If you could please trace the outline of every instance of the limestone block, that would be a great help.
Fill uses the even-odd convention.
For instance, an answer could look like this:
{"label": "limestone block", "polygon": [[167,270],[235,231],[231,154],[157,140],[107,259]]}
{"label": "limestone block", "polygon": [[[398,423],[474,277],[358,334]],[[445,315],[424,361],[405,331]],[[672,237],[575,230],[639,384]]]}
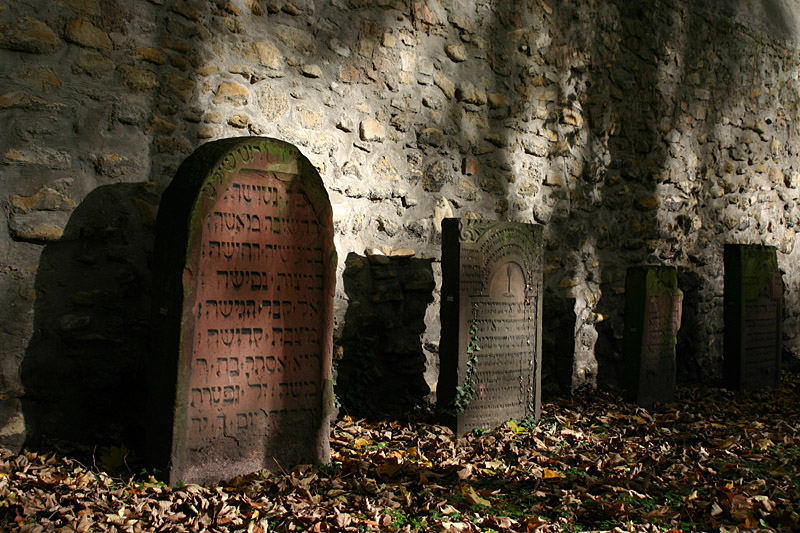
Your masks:
{"label": "limestone block", "polygon": [[0,94],[0,109],[22,109],[28,111],[36,111],[59,112],[64,108],[64,104],[56,104],[25,92],[17,92]]}
{"label": "limestone block", "polygon": [[54,52],[57,48],[60,42],[58,38],[51,28],[44,22],[33,17],[26,16],[17,20],[13,26],[0,28],[0,47],[8,49],[32,53],[42,54]]}
{"label": "limestone block", "polygon": [[89,48],[93,48],[108,53],[112,50],[112,43],[106,32],[95,26],[86,17],[81,17],[68,23],[65,29],[65,39],[70,42]]}
{"label": "limestone block", "polygon": [[29,213],[12,213],[9,219],[9,229],[12,236],[16,239],[39,242],[52,242],[60,240],[63,234],[69,219],[70,213],[61,211],[33,211]]}
{"label": "limestone block", "polygon": [[224,103],[230,103],[237,106],[242,106],[248,104],[249,92],[245,87],[233,82],[222,82],[219,86],[213,100],[215,104]]}
{"label": "limestone block", "polygon": [[368,118],[360,123],[359,128],[359,136],[362,141],[374,141],[379,142],[383,141],[386,135],[385,127],[378,121],[372,118]]}
{"label": "limestone block", "polygon": [[117,69],[128,87],[136,91],[147,91],[153,89],[159,85],[156,73],[152,71],[135,65],[122,64]]}
{"label": "limestone block", "polygon": [[466,61],[468,57],[467,54],[466,49],[463,44],[457,43],[459,44],[452,44],[445,46],[445,53],[452,61],[457,62],[461,62]]}
{"label": "limestone block", "polygon": [[70,154],[66,152],[39,146],[31,146],[26,148],[12,149],[8,150],[4,155],[5,162],[27,165],[39,165],[53,169],[66,169],[70,168],[72,163]]}
{"label": "limestone block", "polygon": [[283,56],[275,44],[269,41],[256,41],[252,43],[253,54],[260,65],[267,67],[274,70],[280,70],[283,64]]}
{"label": "limestone block", "polygon": [[487,97],[485,91],[476,87],[472,83],[464,82],[456,89],[455,97],[460,101],[471,104],[478,105],[485,105],[487,102]]}
{"label": "limestone block", "polygon": [[101,77],[114,69],[115,65],[114,61],[97,52],[92,50],[88,50],[79,57],[72,66],[73,73],[80,74],[86,74],[95,77]]}

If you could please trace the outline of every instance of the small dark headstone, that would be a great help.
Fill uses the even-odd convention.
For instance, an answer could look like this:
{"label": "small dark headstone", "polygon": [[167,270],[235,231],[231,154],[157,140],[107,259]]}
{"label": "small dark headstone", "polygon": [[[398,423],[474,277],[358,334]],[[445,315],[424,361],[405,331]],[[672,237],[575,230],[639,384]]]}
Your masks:
{"label": "small dark headstone", "polygon": [[677,286],[677,270],[673,267],[648,267],[629,267],[626,277],[626,290],[624,348],[626,387],[630,399],[645,408],[650,408],[656,403],[665,403],[673,400],[676,377],[676,345],[677,333],[680,326],[683,294]]}
{"label": "small dark headstone", "polygon": [[444,219],[442,229],[442,293],[441,312],[440,373],[437,391],[437,403],[449,416],[448,422],[459,434],[477,428],[493,428],[507,420],[540,416],[541,392],[542,235],[540,226],[509,222],[497,222],[463,219]]}
{"label": "small dark headstone", "polygon": [[725,325],[724,348],[724,375],[726,387],[737,390],[754,389],[778,386],[780,379],[781,357],[781,328],[783,283],[777,265],[776,250],[773,246],[726,244],[724,254],[724,321]]}
{"label": "small dark headstone", "polygon": [[318,173],[296,148],[281,141],[257,137],[230,139],[205,144],[184,162],[162,198],[157,221],[155,297],[156,351],[150,369],[152,451],[157,461],[169,468],[169,482],[213,482],[262,469],[290,468],[297,464],[329,461],[329,420],[333,390],[330,377],[335,256],[332,240],[331,207]]}

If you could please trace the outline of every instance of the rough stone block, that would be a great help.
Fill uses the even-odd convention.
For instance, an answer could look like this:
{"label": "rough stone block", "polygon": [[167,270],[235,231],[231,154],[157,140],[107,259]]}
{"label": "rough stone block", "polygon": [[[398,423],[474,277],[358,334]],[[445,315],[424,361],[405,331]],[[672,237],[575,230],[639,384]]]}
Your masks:
{"label": "rough stone block", "polygon": [[15,25],[11,27],[5,27],[0,30],[0,47],[15,50],[32,53],[37,53],[41,54],[54,52],[58,46],[60,40],[49,26],[41,20],[31,17],[23,17],[18,19]]}
{"label": "rough stone block", "polygon": [[65,29],[65,36],[66,40],[84,47],[96,49],[107,53],[111,51],[113,47],[112,42],[105,31],[95,26],[85,17],[81,17],[68,23]]}

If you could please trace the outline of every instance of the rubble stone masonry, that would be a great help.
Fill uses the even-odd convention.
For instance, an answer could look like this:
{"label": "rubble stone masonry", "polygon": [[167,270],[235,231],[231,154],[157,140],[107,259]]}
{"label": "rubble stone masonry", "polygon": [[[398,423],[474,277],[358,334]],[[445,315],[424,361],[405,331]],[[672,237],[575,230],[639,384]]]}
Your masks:
{"label": "rubble stone masonry", "polygon": [[[574,300],[572,387],[620,384],[625,273],[635,263],[677,266],[685,301],[678,351],[679,377],[700,380],[719,379],[722,371],[723,246],[725,242],[776,245],[785,288],[784,346],[800,353],[797,229],[800,218],[800,96],[797,9],[786,2],[723,2],[596,0],[134,0],[0,0],[0,203],[5,220],[0,226],[0,443],[13,448],[44,438],[133,431],[141,399],[144,354],[148,351],[153,234],[160,196],[183,159],[207,140],[249,135],[276,137],[296,145],[317,168],[331,199],[338,256],[335,341],[340,344],[348,303],[343,282],[346,257],[370,249],[413,250],[417,258],[431,260],[436,287],[419,341],[428,358],[427,384],[436,384],[442,217],[459,216],[544,224],[544,298]],[[64,434],[48,435],[61,420]]]}

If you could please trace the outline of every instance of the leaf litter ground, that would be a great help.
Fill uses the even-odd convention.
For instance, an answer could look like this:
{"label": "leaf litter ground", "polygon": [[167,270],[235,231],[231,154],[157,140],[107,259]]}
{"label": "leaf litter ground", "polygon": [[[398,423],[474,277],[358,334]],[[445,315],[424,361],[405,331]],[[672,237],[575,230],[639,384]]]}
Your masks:
{"label": "leaf litter ground", "polygon": [[591,393],[544,404],[542,419],[531,428],[512,421],[493,431],[457,437],[444,427],[421,423],[382,422],[373,424],[344,417],[331,432],[332,464],[324,466],[302,466],[284,474],[257,473],[211,487],[192,485],[170,488],[147,474],[125,478],[112,476],[67,457],[29,452],[18,455],[5,451],[0,455],[0,529],[7,531],[127,531],[313,531],[553,532],[558,531],[799,531],[800,524],[800,374],[785,374],[781,389],[741,394],[713,388],[679,388],[676,402],[648,411],[624,402],[609,393]]}

